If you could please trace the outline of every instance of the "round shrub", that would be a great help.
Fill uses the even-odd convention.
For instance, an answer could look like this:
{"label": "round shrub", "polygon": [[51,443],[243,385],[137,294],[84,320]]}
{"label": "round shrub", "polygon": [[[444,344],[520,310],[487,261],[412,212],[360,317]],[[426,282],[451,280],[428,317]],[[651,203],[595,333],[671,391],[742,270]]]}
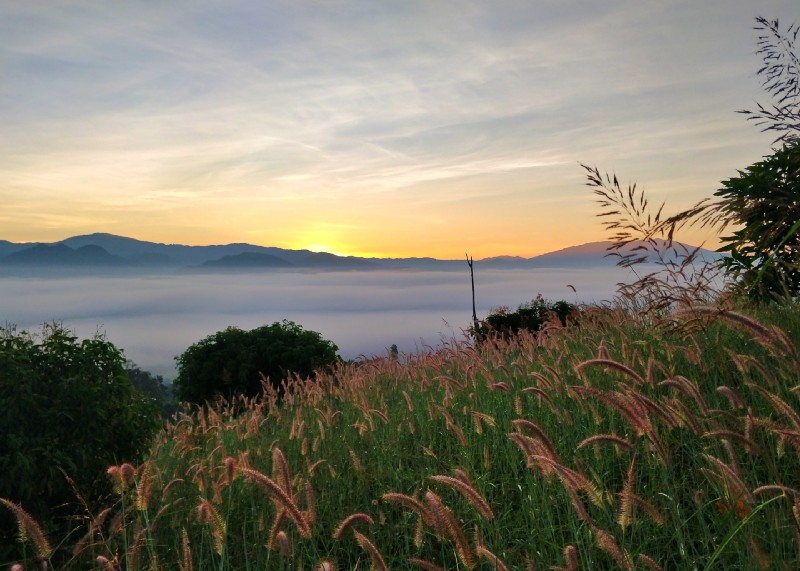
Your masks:
{"label": "round shrub", "polygon": [[315,371],[332,365],[337,362],[337,346],[314,331],[306,330],[291,321],[285,320],[247,331],[232,326],[207,337],[189,347],[184,353],[177,357],[178,375],[174,383],[174,387],[180,400],[197,404],[212,401],[219,396],[229,399],[236,395],[255,396],[262,391],[261,377],[268,378],[272,386],[278,390],[282,382],[294,374],[309,378]]}

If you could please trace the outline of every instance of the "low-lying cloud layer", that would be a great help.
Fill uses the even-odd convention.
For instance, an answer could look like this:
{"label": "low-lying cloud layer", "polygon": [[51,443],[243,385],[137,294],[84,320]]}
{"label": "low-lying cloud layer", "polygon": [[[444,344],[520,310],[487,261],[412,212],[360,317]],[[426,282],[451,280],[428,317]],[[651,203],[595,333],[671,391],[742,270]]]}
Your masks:
{"label": "low-lying cloud layer", "polygon": [[[313,273],[210,274],[139,277],[105,277],[42,279],[0,278],[0,322],[34,331],[44,322],[61,321],[82,338],[101,331],[143,369],[174,378],[174,357],[197,341],[232,324],[246,330],[287,318],[337,343],[341,356],[347,359],[382,354],[394,343],[403,352],[412,352],[440,344],[443,339],[460,338],[470,323],[471,299],[469,275],[466,267],[464,272],[414,272],[398,271]],[[475,276],[478,317],[484,317],[492,309],[502,305],[514,307],[542,293],[547,299],[589,302],[612,298],[616,283],[626,276],[618,269],[481,271],[478,267]],[[577,288],[577,294],[567,287],[568,283]]]}

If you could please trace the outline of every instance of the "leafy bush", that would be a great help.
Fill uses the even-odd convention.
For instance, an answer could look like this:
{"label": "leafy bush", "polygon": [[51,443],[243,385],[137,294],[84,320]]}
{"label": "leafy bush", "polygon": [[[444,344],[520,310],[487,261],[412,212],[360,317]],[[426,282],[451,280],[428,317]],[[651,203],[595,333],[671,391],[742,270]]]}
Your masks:
{"label": "leafy bush", "polygon": [[725,244],[720,250],[731,254],[722,261],[726,270],[742,278],[745,291],[751,299],[766,300],[775,295],[794,296],[800,292],[800,201],[800,143],[777,151],[772,155],[740,172],[739,176],[723,182],[723,187],[714,194],[720,198],[719,212],[737,225],[738,229],[731,235],[722,239]]}
{"label": "leafy bush", "polygon": [[178,374],[174,384],[179,400],[199,404],[214,400],[218,395],[228,399],[236,395],[255,396],[262,391],[261,377],[266,377],[275,389],[279,389],[282,382],[294,374],[304,377],[312,376],[316,370],[330,366],[337,362],[337,346],[314,331],[306,330],[291,321],[285,320],[247,331],[232,326],[207,337],[188,348],[184,353],[177,357]]}
{"label": "leafy bush", "polygon": [[[125,359],[121,351],[101,336],[80,341],[59,324],[44,326],[40,341],[26,331],[18,332],[12,328],[0,328],[0,490],[0,496],[19,504],[48,528],[63,530],[71,526],[70,516],[85,513],[76,496],[76,490],[89,504],[111,492],[104,472],[111,463],[139,460],[160,424],[157,410],[152,403],[131,386],[124,369]],[[14,523],[8,510],[0,508],[0,556],[8,555],[2,548],[13,543]],[[74,481],[74,490],[67,477]]]}
{"label": "leafy bush", "polygon": [[178,405],[172,392],[172,387],[164,383],[163,377],[142,369],[137,365],[131,361],[126,361],[125,370],[129,380],[133,386],[153,401],[155,405],[159,407],[163,418],[168,418],[178,410]]}
{"label": "leafy bush", "polygon": [[494,334],[502,336],[514,335],[521,330],[536,332],[541,330],[549,320],[555,316],[562,326],[566,326],[568,322],[575,314],[577,308],[565,301],[549,302],[543,298],[540,293],[534,300],[520,305],[516,311],[503,307],[495,309],[484,321],[484,325],[480,333],[484,336],[488,334]]}

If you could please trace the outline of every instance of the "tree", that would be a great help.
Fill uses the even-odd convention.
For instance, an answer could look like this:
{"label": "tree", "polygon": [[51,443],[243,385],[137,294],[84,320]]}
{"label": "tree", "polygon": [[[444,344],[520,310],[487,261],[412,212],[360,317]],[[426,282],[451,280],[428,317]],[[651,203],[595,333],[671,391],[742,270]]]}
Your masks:
{"label": "tree", "polygon": [[533,332],[539,332],[555,317],[563,327],[569,325],[577,315],[577,307],[563,300],[555,302],[546,301],[540,294],[530,302],[521,304],[515,312],[506,307],[497,308],[490,313],[484,321],[482,326],[476,330],[476,335],[479,340],[491,335],[506,337],[514,336],[521,330]]}
{"label": "tree", "polygon": [[[85,514],[68,477],[86,501],[93,502],[110,492],[106,470],[109,465],[124,462],[138,462],[160,424],[158,410],[151,402],[132,387],[125,372],[125,359],[121,351],[101,336],[80,341],[60,324],[45,325],[39,339],[24,331],[19,332],[12,328],[0,328],[0,483],[0,497],[19,503],[48,530],[63,533],[72,525],[74,516]],[[0,508],[0,560],[5,553],[2,546],[13,546],[14,524],[7,510]]]}
{"label": "tree", "polygon": [[294,374],[309,378],[317,370],[337,363],[337,346],[314,331],[306,330],[291,321],[286,320],[246,331],[232,326],[207,337],[191,346],[177,358],[178,372],[174,385],[179,400],[199,404],[210,401],[219,396],[229,399],[235,395],[255,396],[262,391],[261,376],[266,377],[275,389],[279,390],[282,382]]}
{"label": "tree", "polygon": [[800,177],[800,144],[784,147],[762,161],[739,172],[739,176],[723,182],[723,186],[714,195],[720,197],[719,214],[733,222],[739,227],[731,235],[723,238],[724,246],[719,250],[730,253],[730,257],[723,258],[723,264],[727,271],[742,279],[741,284],[750,298],[756,300],[767,300],[774,296],[793,296],[800,293]]}
{"label": "tree", "polygon": [[163,377],[142,369],[130,360],[125,363],[125,371],[132,386],[154,402],[154,404],[160,408],[163,417],[167,418],[177,411],[177,405],[172,394],[171,387],[165,384]]}

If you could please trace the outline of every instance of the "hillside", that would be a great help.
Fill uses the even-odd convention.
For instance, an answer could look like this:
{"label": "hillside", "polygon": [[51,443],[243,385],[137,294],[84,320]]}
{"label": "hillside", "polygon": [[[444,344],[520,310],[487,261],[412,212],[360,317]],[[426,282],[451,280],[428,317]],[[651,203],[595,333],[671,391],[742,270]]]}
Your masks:
{"label": "hillside", "polygon": [[52,266],[56,267],[69,266],[82,266],[114,267],[131,266],[133,262],[122,257],[111,254],[101,246],[90,244],[76,248],[72,248],[62,243],[49,245],[45,244],[40,244],[19,250],[5,256],[0,260],[3,264],[21,266]]}
{"label": "hillside", "polygon": [[[127,561],[126,569],[230,569],[425,569],[742,569],[794,569],[798,560],[800,445],[797,438],[797,349],[800,342],[800,315],[797,304],[750,313],[714,308],[686,310],[664,323],[645,322],[614,308],[586,308],[579,327],[550,328],[545,336],[526,335],[474,345],[454,343],[433,352],[344,365],[313,380],[297,380],[281,398],[275,393],[217,408],[186,410],[165,428],[140,467],[124,464],[108,468],[116,493],[88,536],[69,538],[63,546],[74,569],[86,569],[100,561]],[[29,549],[23,562],[33,569],[35,560]]]}
{"label": "hillside", "polygon": [[227,269],[242,268],[252,269],[253,268],[284,268],[293,267],[293,265],[283,259],[273,255],[253,252],[244,252],[240,254],[228,255],[215,260],[210,260],[202,263],[199,267],[208,269],[213,268]]}
{"label": "hillside", "polygon": [[[365,258],[302,250],[292,250],[241,243],[221,245],[195,246],[149,242],[105,233],[98,233],[73,237],[53,244],[17,244],[0,240],[0,267],[16,267],[20,266],[46,268],[50,267],[109,268],[113,266],[135,268],[139,271],[181,269],[224,271],[228,269],[243,270],[299,269],[328,270],[410,269],[419,270],[463,270],[465,263],[463,259],[445,260],[424,257],[398,258]],[[571,247],[529,258],[514,256],[497,256],[476,261],[476,267],[489,269],[572,268],[607,267],[616,264],[616,257],[607,256],[610,242],[594,242]],[[720,255],[704,250],[705,259],[712,259]]]}

